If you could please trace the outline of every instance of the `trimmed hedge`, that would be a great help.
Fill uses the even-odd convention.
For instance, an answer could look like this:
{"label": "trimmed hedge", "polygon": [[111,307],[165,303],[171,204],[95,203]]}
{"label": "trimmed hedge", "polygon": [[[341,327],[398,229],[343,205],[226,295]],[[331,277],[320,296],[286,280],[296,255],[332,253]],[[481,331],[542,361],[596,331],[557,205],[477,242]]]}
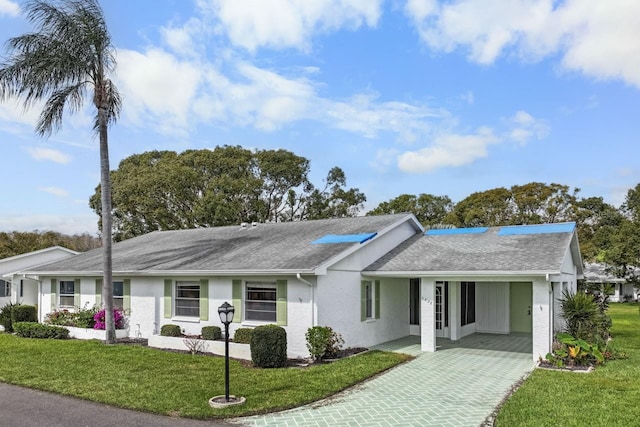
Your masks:
{"label": "trimmed hedge", "polygon": [[221,328],[217,326],[204,326],[206,327],[202,327],[201,332],[202,339],[207,340],[212,340],[221,339],[222,335],[221,334]]}
{"label": "trimmed hedge", "polygon": [[57,339],[69,339],[69,330],[60,326],[42,324],[35,322],[17,322],[13,324],[13,326],[16,335],[25,338],[34,338]]}
{"label": "trimmed hedge", "polygon": [[233,339],[234,343],[250,344],[253,330],[252,328],[240,328],[235,331],[235,333]]}
{"label": "trimmed hedge", "polygon": [[277,368],[286,366],[287,360],[287,344],[286,331],[282,327],[271,324],[257,327],[253,330],[251,338],[251,355],[254,366],[264,368]]}
{"label": "trimmed hedge", "polygon": [[1,308],[0,309],[0,323],[3,327],[5,332],[13,332],[12,321],[12,317],[13,309],[18,305],[13,303],[8,303]]}
{"label": "trimmed hedge", "polygon": [[13,308],[12,317],[12,322],[16,323],[19,322],[37,322],[37,310],[35,306],[29,305],[17,305]]}
{"label": "trimmed hedge", "polygon": [[178,337],[182,336],[182,334],[181,329],[179,325],[170,324],[166,324],[161,327],[160,334],[162,336]]}

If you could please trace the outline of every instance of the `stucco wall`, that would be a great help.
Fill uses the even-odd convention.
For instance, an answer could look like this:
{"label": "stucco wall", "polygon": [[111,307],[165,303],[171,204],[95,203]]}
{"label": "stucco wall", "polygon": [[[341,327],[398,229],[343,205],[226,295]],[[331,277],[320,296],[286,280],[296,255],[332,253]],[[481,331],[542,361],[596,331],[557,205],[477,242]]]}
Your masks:
{"label": "stucco wall", "polygon": [[369,347],[373,345],[407,336],[409,332],[409,290],[408,279],[380,279],[380,318],[361,321],[361,277],[359,272],[339,271],[331,270],[327,276],[318,277],[317,299],[318,315],[317,320],[319,326],[329,326],[342,335],[345,340],[345,347]]}

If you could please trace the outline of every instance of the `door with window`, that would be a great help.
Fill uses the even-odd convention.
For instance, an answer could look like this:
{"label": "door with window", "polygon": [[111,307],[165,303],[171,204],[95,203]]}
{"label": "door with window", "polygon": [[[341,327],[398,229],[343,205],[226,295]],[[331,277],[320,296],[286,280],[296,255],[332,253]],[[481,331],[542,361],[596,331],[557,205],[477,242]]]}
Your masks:
{"label": "door with window", "polygon": [[449,327],[448,320],[449,315],[448,304],[448,282],[436,282],[435,297],[435,321],[436,337],[449,337]]}

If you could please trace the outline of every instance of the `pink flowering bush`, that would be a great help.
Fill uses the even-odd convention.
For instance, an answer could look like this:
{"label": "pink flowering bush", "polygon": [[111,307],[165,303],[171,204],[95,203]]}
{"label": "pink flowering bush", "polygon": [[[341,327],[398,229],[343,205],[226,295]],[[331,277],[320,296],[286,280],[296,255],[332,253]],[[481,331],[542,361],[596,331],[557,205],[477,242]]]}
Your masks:
{"label": "pink flowering bush", "polygon": [[[94,319],[95,323],[93,328],[100,330],[106,330],[105,317],[105,311],[106,310],[102,309],[95,314]],[[124,329],[125,325],[125,317],[123,313],[119,309],[114,309],[114,321],[116,329]]]}

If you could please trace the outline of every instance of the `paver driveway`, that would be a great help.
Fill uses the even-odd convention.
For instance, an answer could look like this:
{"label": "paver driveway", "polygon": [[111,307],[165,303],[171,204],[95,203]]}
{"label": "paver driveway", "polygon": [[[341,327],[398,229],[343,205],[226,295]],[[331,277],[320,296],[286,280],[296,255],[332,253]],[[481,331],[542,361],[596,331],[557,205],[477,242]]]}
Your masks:
{"label": "paver driveway", "polygon": [[438,338],[438,351],[431,353],[419,352],[419,337],[408,337],[375,347],[384,350],[401,352],[415,355],[416,359],[395,368],[361,385],[339,394],[325,401],[284,412],[240,419],[235,422],[253,426],[450,426],[479,426],[500,402],[514,384],[533,369],[535,364],[531,358],[531,336],[474,334],[456,342]]}

